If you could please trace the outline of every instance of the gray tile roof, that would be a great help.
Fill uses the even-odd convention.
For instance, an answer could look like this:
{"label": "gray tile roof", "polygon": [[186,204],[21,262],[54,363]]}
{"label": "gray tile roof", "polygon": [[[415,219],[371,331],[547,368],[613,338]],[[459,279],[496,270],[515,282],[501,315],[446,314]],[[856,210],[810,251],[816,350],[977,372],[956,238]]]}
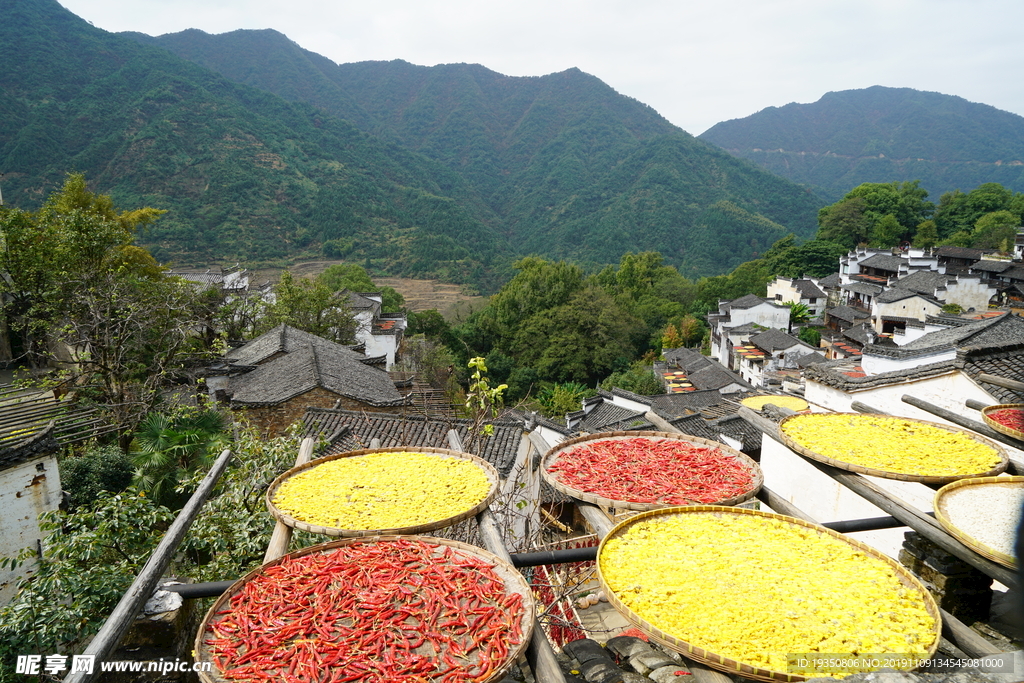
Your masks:
{"label": "gray tile roof", "polygon": [[875,300],[879,303],[891,303],[914,297],[918,297],[923,296],[916,292],[896,286],[895,286],[878,295]]}
{"label": "gray tile roof", "polygon": [[936,349],[948,347],[994,347],[999,348],[1020,342],[1024,337],[1024,317],[1008,314],[973,322],[966,325],[946,329],[927,334],[901,347],[908,350]]}
{"label": "gray tile roof", "polygon": [[352,359],[362,359],[364,356],[348,347],[338,344],[296,328],[282,324],[239,347],[224,354],[224,359],[240,365],[258,365],[278,353],[289,353],[295,349],[307,347],[311,345],[318,349],[326,350],[332,353],[347,353]]}
{"label": "gray tile roof", "polygon": [[650,405],[653,397],[649,396],[645,396],[616,387],[611,390],[612,396],[617,396],[643,404]]}
{"label": "gray tile roof", "polygon": [[1009,389],[977,380],[978,376],[983,373],[1017,381],[1024,382],[1024,341],[999,349],[964,349],[958,353],[958,360],[963,363],[964,371],[1001,403],[1024,403],[1024,392]]}
{"label": "gray tile roof", "polygon": [[723,328],[727,334],[755,334],[766,330],[771,329],[753,322],[749,322],[744,324],[732,327],[727,327]]}
{"label": "gray tile roof", "polygon": [[803,369],[810,365],[826,362],[826,358],[821,352],[813,352],[815,353],[806,354],[797,358],[795,362],[798,368]]}
{"label": "gray tile roof", "polygon": [[852,364],[848,361],[824,363],[810,366],[803,371],[805,379],[846,391],[901,383],[951,373],[957,369],[956,361],[950,360],[915,367],[910,369],[887,372],[863,377],[854,377],[844,374],[844,370],[852,370]]}
{"label": "gray tile roof", "polygon": [[769,300],[752,294],[748,294],[725,304],[727,310],[752,308],[764,303],[769,303],[776,305],[778,305]]}
{"label": "gray tile roof", "polygon": [[[379,439],[382,448],[403,447],[450,448],[447,438],[448,430],[455,429],[465,445],[469,440],[468,428],[472,421],[466,419],[436,420],[417,415],[407,415],[307,408],[303,418],[303,436],[321,437],[329,441],[325,455],[368,448],[372,439]],[[473,452],[492,464],[503,477],[507,477],[513,466],[523,433],[523,425],[517,421],[495,421],[493,435],[473,444]]]}
{"label": "gray tile roof", "polygon": [[841,274],[837,272],[819,280],[819,286],[828,289],[838,288],[841,283]]}
{"label": "gray tile roof", "polygon": [[[303,344],[295,342],[288,345],[289,351],[262,363],[249,372],[229,379],[229,388],[232,404],[245,405],[276,405],[319,386],[335,394],[375,406],[395,406],[405,404],[408,399],[399,393],[390,377],[383,369],[369,365],[365,361],[372,361],[342,346],[316,337],[320,341]],[[261,354],[269,350],[270,344],[258,347]]]}
{"label": "gray tile roof", "polygon": [[1015,266],[1000,273],[1001,277],[1015,280],[1024,281],[1024,267],[1016,264]]}
{"label": "gray tile roof", "polygon": [[846,338],[864,345],[873,342],[875,338],[875,332],[867,323],[863,323],[844,330],[843,335]]}
{"label": "gray tile roof", "polygon": [[658,396],[652,403],[652,410],[657,414],[669,420],[680,417],[695,414],[702,408],[719,404],[725,399],[717,389],[709,389]]}
{"label": "gray tile roof", "polygon": [[821,298],[825,297],[825,294],[815,283],[808,279],[794,279],[793,284],[794,288],[798,290],[801,294],[802,298]]}
{"label": "gray tile roof", "polygon": [[958,247],[946,246],[937,248],[937,255],[941,258],[948,258],[967,259],[980,260],[983,254],[983,250]]}
{"label": "gray tile roof", "polygon": [[883,287],[865,282],[853,282],[841,286],[841,289],[851,291],[858,294],[873,296],[877,295],[883,291]]}
{"label": "gray tile roof", "polygon": [[982,259],[970,266],[972,271],[977,271],[993,273],[1002,273],[1015,265],[1012,261],[1007,261]]}
{"label": "gray tile roof", "polygon": [[890,254],[874,254],[858,262],[861,268],[865,267],[897,273],[900,267],[904,262],[901,257]]}
{"label": "gray tile roof", "polygon": [[934,295],[935,291],[940,288],[945,287],[950,281],[955,279],[943,274],[929,270],[922,270],[910,274],[898,280],[895,287],[914,292],[930,295]]}
{"label": "gray tile roof", "polygon": [[826,315],[832,318],[837,318],[852,323],[858,320],[866,320],[869,316],[866,314],[848,306],[837,306],[826,310]]}
{"label": "gray tile roof", "polygon": [[786,349],[803,344],[800,340],[780,330],[773,329],[750,337],[750,343],[760,349],[769,353],[782,349]]}
{"label": "gray tile roof", "polygon": [[590,411],[585,418],[575,425],[575,430],[593,433],[608,431],[614,431],[622,427],[611,427],[620,422],[630,422],[639,419],[643,421],[644,412],[630,410],[603,400],[602,403]]}

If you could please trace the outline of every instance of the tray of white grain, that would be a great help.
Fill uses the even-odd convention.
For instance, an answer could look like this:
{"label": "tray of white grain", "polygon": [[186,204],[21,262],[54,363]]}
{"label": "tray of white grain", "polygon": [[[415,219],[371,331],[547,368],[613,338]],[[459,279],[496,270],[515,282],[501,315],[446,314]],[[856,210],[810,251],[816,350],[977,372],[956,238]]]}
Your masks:
{"label": "tray of white grain", "polygon": [[935,493],[934,508],[936,518],[948,532],[977,553],[1009,568],[1016,568],[1018,560],[1014,555],[1014,543],[1016,531],[1024,504],[1024,476],[998,476],[963,479],[944,486]]}

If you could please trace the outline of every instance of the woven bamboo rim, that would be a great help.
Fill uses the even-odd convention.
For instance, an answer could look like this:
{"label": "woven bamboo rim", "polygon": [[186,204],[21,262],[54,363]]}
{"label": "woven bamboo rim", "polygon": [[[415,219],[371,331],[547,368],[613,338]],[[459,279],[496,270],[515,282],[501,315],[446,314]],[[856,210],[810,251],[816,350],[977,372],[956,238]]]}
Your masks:
{"label": "woven bamboo rim", "polygon": [[1018,430],[1001,424],[990,417],[989,414],[1001,409],[1012,409],[1024,411],[1024,404],[1019,403],[1013,404],[1001,404],[984,407],[981,412],[985,423],[995,430],[999,432],[1017,439],[1024,440],[1024,431]]}
{"label": "woven bamboo rim", "polygon": [[[446,449],[434,448],[390,447],[378,449],[363,449],[322,457],[292,468],[277,477],[268,488],[265,497],[265,502],[271,514],[278,520],[291,527],[313,533],[335,537],[362,537],[388,535],[419,534],[426,533],[450,526],[477,514],[486,508],[498,494],[499,476],[495,468],[488,462],[472,454]],[[318,525],[296,519],[280,509],[272,502],[278,488],[289,478],[325,463],[338,459],[378,453],[408,452],[435,454],[441,458],[455,458],[469,461],[480,467],[490,482],[490,488],[487,495],[475,506],[444,519],[392,529],[363,530],[343,529]]]}
{"label": "woven bamboo rim", "polygon": [[505,658],[483,683],[489,683],[500,680],[523,654],[530,641],[535,622],[536,602],[530,587],[520,573],[509,562],[481,548],[457,541],[433,537],[427,538],[404,535],[382,535],[375,537],[347,538],[305,548],[288,554],[254,569],[234,583],[213,603],[200,624],[195,638],[193,652],[197,662],[211,662],[211,672],[199,671],[199,676],[203,683],[230,683],[220,672],[205,641],[212,626],[217,620],[218,612],[225,608],[233,596],[243,589],[246,583],[262,574],[266,569],[289,559],[316,553],[328,552],[339,547],[359,543],[373,543],[406,540],[437,546],[449,546],[464,554],[493,563],[495,573],[505,582],[506,594],[519,593],[523,600],[523,613],[521,617],[521,638],[519,643],[510,647]]}
{"label": "woven bamboo rim", "polygon": [[559,454],[579,444],[596,441],[642,437],[652,439],[675,440],[718,449],[739,462],[752,472],[752,483],[750,489],[739,495],[713,503],[728,506],[740,504],[754,497],[763,484],[763,473],[759,465],[745,454],[724,444],[694,436],[676,433],[651,431],[616,431],[582,436],[564,441],[548,451],[543,458],[541,472],[546,481],[555,489],[573,498],[600,506],[637,511],[645,511],[680,505],[676,503],[646,503],[611,499],[572,487],[561,482],[547,469],[555,463]]}
{"label": "woven bamboo rim", "polygon": [[[918,419],[883,415],[878,416],[934,427],[970,438],[993,449],[1000,460],[999,464],[988,471],[950,475],[914,475],[868,467],[835,459],[816,452],[800,444],[783,431],[783,427],[787,422],[799,418],[809,418],[806,414],[788,416],[779,423],[777,432],[780,440],[792,450],[813,460],[847,471],[888,479],[929,484],[945,484],[967,478],[997,475],[1005,471],[1009,463],[1008,455],[1001,445],[985,437],[967,431],[942,424]],[[811,416],[824,415],[845,415],[857,417],[866,417],[863,413],[812,413]]]}
{"label": "woven bamboo rim", "polygon": [[[1024,488],[1024,476],[1000,476],[965,479],[957,481],[944,486],[935,493],[933,507],[935,515],[941,526],[966,546],[983,556],[1008,568],[1013,569],[1017,568],[1017,560],[1013,556],[992,548],[971,536],[956,526],[946,513],[945,507],[949,494],[956,490],[969,487],[986,486],[1007,486],[1017,488]],[[1000,511],[990,511],[995,515]]]}
{"label": "woven bamboo rim", "polygon": [[[874,558],[882,561],[891,567],[903,585],[919,594],[935,624],[933,644],[921,659],[931,658],[938,648],[941,634],[941,617],[937,604],[925,587],[911,572],[883,553],[857,540],[824,527],[793,517],[751,509],[708,505],[704,506],[684,506],[644,512],[618,523],[605,537],[598,549],[597,574],[599,582],[609,601],[626,619],[646,633],[657,642],[666,647],[717,670],[760,681],[782,681],[787,683],[807,680],[804,676],[760,668],[714,653],[662,631],[625,606],[607,583],[601,570],[601,558],[607,541],[620,535],[631,525],[651,517],[704,512],[717,512],[723,514],[747,515],[785,521],[791,524],[808,528],[844,541]],[[728,596],[716,596],[721,600],[726,600]],[[713,545],[713,540],[709,538],[709,545]]]}

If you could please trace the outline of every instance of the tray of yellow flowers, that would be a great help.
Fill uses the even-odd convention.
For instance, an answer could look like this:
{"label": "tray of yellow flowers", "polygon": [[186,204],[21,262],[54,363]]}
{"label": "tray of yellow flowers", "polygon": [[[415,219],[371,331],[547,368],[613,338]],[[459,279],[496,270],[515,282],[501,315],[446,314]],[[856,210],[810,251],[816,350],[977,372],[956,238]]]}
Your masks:
{"label": "tray of yellow flowers", "polygon": [[810,413],[788,416],[779,423],[778,434],[783,443],[797,453],[840,469],[883,478],[932,484],[944,484],[966,478],[997,475],[1007,468],[1009,460],[1005,450],[992,440],[957,428],[917,419],[875,414],[845,413]]}
{"label": "tray of yellow flowers", "polygon": [[[868,671],[879,667],[913,669],[936,652],[941,634],[940,612],[932,596],[908,570],[873,548],[832,530],[787,516],[741,508],[718,506],[686,506],[639,513],[617,524],[602,541],[598,553],[598,578],[611,603],[629,620],[660,644],[721,671],[761,681],[800,681],[810,677]],[[845,663],[835,666],[810,664],[816,657]]]}
{"label": "tray of yellow flowers", "polygon": [[472,454],[437,448],[385,448],[359,450],[328,456],[294,467],[276,478],[266,492],[266,504],[274,517],[291,527],[328,536],[349,537],[427,533],[457,523],[482,511],[496,497],[499,480],[498,473],[491,464]]}

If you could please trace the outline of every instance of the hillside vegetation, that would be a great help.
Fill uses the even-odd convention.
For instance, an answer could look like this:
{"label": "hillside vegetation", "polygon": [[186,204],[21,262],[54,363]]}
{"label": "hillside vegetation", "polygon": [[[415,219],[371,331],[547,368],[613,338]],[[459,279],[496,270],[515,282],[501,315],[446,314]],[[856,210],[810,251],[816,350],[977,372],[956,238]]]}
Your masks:
{"label": "hillside vegetation", "polygon": [[790,231],[805,237],[813,233],[820,199],[696,139],[671,124],[646,105],[619,94],[598,79],[575,69],[540,77],[507,77],[478,65],[456,64],[422,68],[399,60],[338,65],[300,47],[276,31],[238,31],[215,36],[192,30],[158,37],[126,34],[142,43],[161,46],[233,80],[315,107],[347,120],[365,132],[439,162],[462,179],[482,203],[472,211],[505,237],[518,253],[573,259],[592,265],[615,263],[626,250],[653,249],[690,276],[719,274],[759,254]]}
{"label": "hillside vegetation", "polygon": [[699,137],[808,188],[831,201],[838,200],[849,188],[862,184],[919,180],[937,196],[957,190],[967,191],[985,183],[998,183],[1013,191],[1024,191],[1024,117],[953,96],[910,89],[876,86],[864,89],[828,93],[815,103],[770,107],[746,118],[720,122]]}

